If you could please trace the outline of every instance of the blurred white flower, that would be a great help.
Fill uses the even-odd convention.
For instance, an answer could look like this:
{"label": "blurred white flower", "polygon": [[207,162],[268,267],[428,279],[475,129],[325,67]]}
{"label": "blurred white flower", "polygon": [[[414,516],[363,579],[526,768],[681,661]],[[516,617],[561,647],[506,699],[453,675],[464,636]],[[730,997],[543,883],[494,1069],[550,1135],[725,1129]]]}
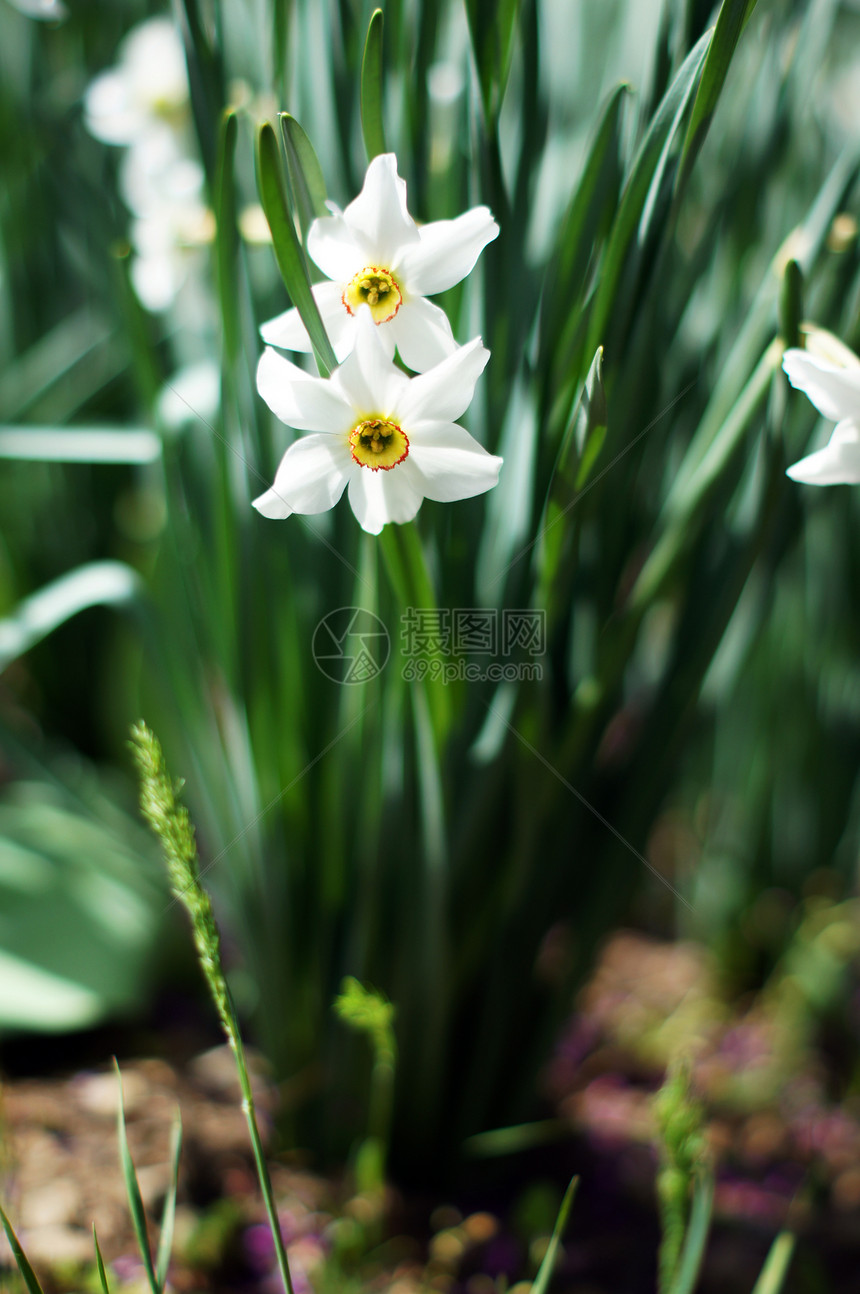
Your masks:
{"label": "blurred white flower", "polygon": [[356,310],[355,344],[351,353],[327,380],[310,376],[268,347],[262,356],[257,370],[257,386],[262,397],[281,421],[297,429],[317,433],[299,438],[285,451],[272,488],[253,502],[264,517],[285,518],[293,513],[312,514],[333,508],[346,488],[352,510],[364,530],[377,535],[388,522],[408,523],[415,516],[424,498],[446,502],[472,497],[495,486],[503,460],[489,453],[454,421],[467,409],[489,355],[478,337],[420,376],[409,378],[391,361],[367,305]]}
{"label": "blurred white flower", "polygon": [[[313,286],[314,297],[338,360],[349,354],[356,340],[358,308],[367,304],[389,357],[397,348],[404,363],[414,371],[423,372],[453,353],[456,346],[446,314],[426,299],[455,285],[471,271],[485,245],[497,237],[499,228],[486,205],[473,208],[455,219],[434,222],[418,227],[407,211],[405,182],[397,175],[395,154],[383,154],[371,160],[360,195],[342,212],[330,202],[331,215],[313,221],[306,244],[311,258],[331,281]],[[297,311],[293,308],[262,325],[260,334],[268,344],[295,351],[311,351],[311,344]]]}
{"label": "blurred white flower", "polygon": [[119,63],[95,79],[87,91],[85,102],[86,123],[91,132],[105,142],[127,146],[119,176],[121,194],[133,217],[129,236],[133,249],[130,274],[136,294],[147,310],[164,311],[173,305],[193,262],[193,249],[212,240],[215,222],[204,201],[204,171],[196,156],[190,131],[189,89],[182,43],[174,24],[164,17],[140,23],[121,43]]}
{"label": "blurred white flower", "polygon": [[11,5],[25,15],[43,21],[63,21],[68,15],[68,10],[61,0],[10,0]]}
{"label": "blurred white flower", "polygon": [[162,388],[158,396],[157,407],[160,420],[171,430],[176,430],[186,424],[196,421],[211,422],[217,414],[220,404],[220,368],[211,360],[207,359],[184,367],[175,372]]}
{"label": "blurred white flower", "polygon": [[184,53],[179,35],[173,23],[168,18],[153,18],[135,27],[121,43],[119,63],[94,79],[85,94],[85,118],[89,132],[106,143],[134,146],[151,131],[173,131],[184,126],[188,108],[189,90]]}
{"label": "blurred white flower", "polygon": [[160,312],[171,306],[187,276],[194,250],[212,241],[214,234],[214,218],[203,200],[204,172],[199,162],[178,152],[170,137],[152,134],[127,152],[120,173],[120,191],[133,217],[129,234],[134,253],[131,265],[131,279],[138,297],[147,309]]}
{"label": "blurred white flower", "polygon": [[814,485],[860,484],[860,361],[851,355],[852,363],[838,364],[804,350],[792,348],[786,351],[783,360],[783,367],[792,385],[803,391],[824,417],[837,423],[827,446],[808,455],[787,469],[787,474],[796,481]]}

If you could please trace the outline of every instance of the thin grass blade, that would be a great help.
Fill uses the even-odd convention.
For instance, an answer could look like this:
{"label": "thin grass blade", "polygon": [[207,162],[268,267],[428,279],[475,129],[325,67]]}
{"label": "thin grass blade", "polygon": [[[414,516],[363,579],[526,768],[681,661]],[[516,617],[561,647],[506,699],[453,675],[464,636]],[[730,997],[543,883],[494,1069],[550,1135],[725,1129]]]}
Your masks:
{"label": "thin grass blade", "polygon": [[128,1143],[125,1121],[122,1082],[118,1063],[114,1060],[119,1088],[119,1101],[117,1119],[117,1128],[120,1150],[121,1166],[125,1183],[131,1218],[144,1268],[152,1294],[161,1294],[153,1265],[142,1198]]}
{"label": "thin grass blade", "polygon": [[797,261],[790,258],[785,267],[779,305],[779,331],[786,348],[797,347],[800,343],[800,327],[803,314],[802,300],[803,296],[803,277],[801,269]]}
{"label": "thin grass blade", "polygon": [[567,600],[556,585],[561,566],[568,564],[574,507],[579,493],[584,489],[606,438],[608,421],[607,406],[603,380],[603,348],[599,347],[593,359],[573,416],[570,420],[554,468],[538,533],[536,546],[540,583],[537,603],[556,610],[566,604]]}
{"label": "thin grass blade", "polygon": [[386,152],[383,118],[383,11],[377,7],[372,13],[368,27],[361,70],[360,108],[363,137],[369,162],[378,155]]}
{"label": "thin grass blade", "polygon": [[702,459],[688,475],[679,471],[663,509],[663,529],[639,575],[631,595],[631,606],[641,610],[653,600],[681,552],[689,547],[705,517],[705,503],[738,451],[751,424],[763,405],[774,373],[780,368],[783,350],[778,338],[769,346]]}
{"label": "thin grass blade", "polygon": [[165,1199],[161,1222],[161,1230],[156,1260],[156,1278],[160,1291],[165,1288],[172,1247],[175,1221],[179,1168],[182,1140],[182,1124],[178,1109],[171,1132],[170,1153],[171,1176],[168,1191]]}
{"label": "thin grass blade", "polygon": [[96,605],[122,606],[135,603],[141,597],[143,586],[140,577],[131,567],[115,560],[87,564],[58,579],[21,601],[10,615],[0,620],[0,670],[76,614]]}
{"label": "thin grass blade", "polygon": [[0,458],[30,461],[76,463],[146,464],[157,461],[161,455],[162,446],[160,438],[148,429],[116,427],[50,427],[21,425],[0,427]]}
{"label": "thin grass blade", "polygon": [[681,160],[676,180],[676,195],[683,191],[708,131],[728,74],[729,68],[743,30],[756,5],[756,0],[725,0],[720,10],[682,147]]}
{"label": "thin grass blade", "polygon": [[639,148],[613,224],[601,269],[600,283],[593,306],[588,335],[587,351],[593,353],[605,340],[604,335],[616,302],[629,249],[637,231],[641,242],[648,231],[638,229],[656,176],[666,161],[666,150],[680,126],[685,107],[689,101],[699,77],[713,34],[709,30],[700,39],[685,60],[660,105]]}
{"label": "thin grass blade", "polygon": [[522,0],[466,0],[466,10],[486,121],[489,126],[496,120],[500,109],[509,74],[514,38]]}
{"label": "thin grass blade", "polygon": [[545,1294],[555,1266],[559,1246],[566,1227],[579,1181],[579,1177],[574,1177],[570,1181],[562,1201],[550,1241],[531,1289],[531,1294]]}
{"label": "thin grass blade", "polygon": [[714,1182],[712,1173],[702,1173],[696,1182],[687,1230],[676,1276],[669,1294],[692,1294],[698,1277],[710,1228],[714,1194]]}
{"label": "thin grass blade", "polygon": [[86,307],[69,315],[31,346],[6,365],[0,377],[0,417],[10,420],[16,419],[51,387],[73,385],[72,376],[78,369],[98,369],[99,358],[109,347],[114,335],[114,327]]}
{"label": "thin grass blade", "polygon": [[42,1288],[4,1211],[0,1207],[0,1219],[19,1271],[30,1294],[43,1294]]}
{"label": "thin grass blade", "polygon": [[[541,308],[540,327],[541,337],[555,341],[566,326],[577,320],[576,304],[580,301],[588,266],[595,248],[606,232],[617,208],[621,179],[621,113],[630,88],[622,83],[613,92],[605,108],[575,193],[570,202],[557,238],[555,255],[547,270],[546,289]],[[564,351],[564,346],[559,339],[554,349]]]}
{"label": "thin grass blade", "polygon": [[328,375],[336,366],[337,360],[326,333],[312,292],[304,255],[298,240],[288,204],[283,169],[276,135],[270,123],[264,121],[259,129],[257,141],[257,175],[261,201],[272,235],[276,259],[288,293],[304,324],[313,346],[318,366],[323,375]]}
{"label": "thin grass blade", "polygon": [[97,1268],[103,1294],[111,1294],[110,1288],[103,1259],[98,1240],[95,1224],[93,1224],[93,1238],[96,1257]]}
{"label": "thin grass blade", "polygon": [[779,1234],[774,1240],[752,1294],[780,1294],[793,1256],[796,1240],[793,1234],[787,1231]]}
{"label": "thin grass blade", "polygon": [[327,212],[326,202],[327,194],[322,168],[309,138],[299,122],[289,113],[281,112],[279,116],[287,164],[287,177],[293,204],[297,212],[301,229],[305,238],[314,219],[325,216]]}
{"label": "thin grass blade", "polygon": [[225,354],[231,362],[239,352],[241,328],[234,273],[238,243],[235,214],[234,163],[237,134],[237,121],[235,112],[228,108],[223,112],[218,133],[214,193],[214,203],[216,226],[216,272]]}

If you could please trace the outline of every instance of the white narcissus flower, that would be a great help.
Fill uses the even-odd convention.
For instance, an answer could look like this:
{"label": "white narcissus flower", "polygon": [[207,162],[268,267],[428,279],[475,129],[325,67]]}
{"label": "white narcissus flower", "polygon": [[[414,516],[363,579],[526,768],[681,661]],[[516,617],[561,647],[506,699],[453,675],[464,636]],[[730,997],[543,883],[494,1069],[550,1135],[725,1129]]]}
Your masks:
{"label": "white narcissus flower", "polygon": [[[331,215],[315,220],[308,233],[307,252],[331,282],[314,285],[313,292],[324,325],[338,360],[344,359],[354,347],[358,309],[366,303],[390,357],[397,348],[406,367],[422,373],[451,354],[456,346],[446,314],[426,299],[455,285],[471,271],[485,245],[498,236],[499,228],[486,205],[474,208],[452,220],[441,220],[418,227],[407,211],[405,182],[398,176],[395,154],[375,156],[368,167],[362,191],[342,212],[330,202]],[[295,351],[310,352],[311,344],[297,311],[293,308],[262,325],[260,333],[268,344]]]}
{"label": "white narcissus flower", "polygon": [[803,391],[824,417],[836,423],[829,442],[825,447],[810,454],[787,469],[787,474],[795,481],[814,485],[860,484],[860,361],[842,348],[843,356],[854,361],[843,365],[799,349],[786,350],[783,360],[783,367],[792,385]]}
{"label": "white narcissus flower", "polygon": [[127,146],[120,170],[120,192],[133,217],[129,236],[134,252],[130,271],[133,288],[145,308],[157,312],[173,307],[195,261],[195,249],[212,240],[215,222],[204,201],[204,170],[196,158],[190,129],[189,86],[182,43],[175,25],[165,17],[142,22],[121,42],[119,62],[94,80],[85,94],[85,122],[93,135],[110,144]]}
{"label": "white narcissus flower", "polygon": [[150,311],[163,311],[173,304],[193,264],[196,250],[212,241],[215,232],[214,219],[203,199],[204,173],[200,163],[179,153],[171,141],[160,135],[147,137],[127,153],[120,174],[122,196],[133,215],[129,237],[135,253],[131,266],[132,283],[141,302]]}
{"label": "white narcissus flower", "polygon": [[467,408],[489,355],[478,337],[423,374],[410,378],[391,362],[367,305],[357,310],[355,348],[327,380],[310,376],[268,347],[262,356],[257,369],[257,390],[275,414],[289,426],[314,433],[297,439],[284,454],[272,488],[253,502],[264,517],[285,518],[293,513],[314,514],[333,508],[346,488],[352,509],[364,531],[378,535],[387,522],[405,523],[414,518],[424,498],[448,503],[485,492],[496,484],[503,459],[490,454],[455,421]]}
{"label": "white narcissus flower", "polygon": [[107,143],[134,146],[153,129],[174,129],[183,124],[188,112],[189,90],[186,65],[181,40],[173,23],[168,18],[154,18],[138,25],[122,41],[118,63],[94,79],[85,94],[85,117],[88,130],[97,138]]}

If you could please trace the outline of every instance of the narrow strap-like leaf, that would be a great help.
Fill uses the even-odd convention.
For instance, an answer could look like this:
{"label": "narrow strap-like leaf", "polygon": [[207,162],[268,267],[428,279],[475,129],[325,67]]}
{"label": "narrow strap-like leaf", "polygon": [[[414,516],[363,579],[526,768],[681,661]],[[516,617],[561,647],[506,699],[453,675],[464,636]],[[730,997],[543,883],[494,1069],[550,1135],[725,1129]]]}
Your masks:
{"label": "narrow strap-like leaf", "polygon": [[548,1285],[555,1265],[558,1249],[567,1224],[579,1180],[577,1176],[570,1181],[558,1213],[553,1232],[531,1290],[531,1294],[545,1294]]}
{"label": "narrow strap-like leaf", "polygon": [[680,165],[676,181],[676,192],[680,193],[685,186],[708,131],[730,67],[741,33],[755,6],[756,0],[724,0],[717,21],[683,143]]}
{"label": "narrow strap-like leaf", "polygon": [[142,1198],[127,1138],[121,1077],[118,1063],[114,1060],[119,1088],[119,1101],[117,1117],[117,1126],[121,1164],[126,1190],[131,1218],[144,1268],[152,1294],[161,1294],[153,1265]]}
{"label": "narrow strap-like leaf", "polygon": [[93,1224],[93,1238],[96,1256],[97,1268],[102,1289],[103,1294],[111,1294],[110,1288],[103,1259],[98,1240],[95,1224]]}
{"label": "narrow strap-like leaf", "polygon": [[144,428],[93,426],[62,426],[0,425],[0,459],[19,459],[28,461],[143,464],[157,461],[161,457],[162,441],[153,431]]}
{"label": "narrow strap-like leaf", "polygon": [[803,291],[803,277],[801,269],[797,261],[791,257],[786,263],[779,303],[779,325],[780,335],[787,348],[799,346],[800,326],[803,315],[802,303]]}
{"label": "narrow strap-like leaf", "polygon": [[[587,351],[593,354],[599,345],[605,343],[605,330],[614,308],[630,244],[637,232],[655,176],[659,174],[666,161],[666,147],[677,130],[700,74],[713,33],[709,30],[700,39],[685,60],[660,105],[639,148],[614,221],[601,267],[600,280],[589,324]],[[638,230],[640,240],[645,231]]]}
{"label": "narrow strap-like leaf", "polygon": [[545,292],[541,310],[541,336],[551,338],[567,319],[575,316],[588,265],[593,254],[595,241],[605,229],[616,208],[621,177],[620,157],[621,113],[630,86],[622,83],[612,93],[598,125],[590,151],[559,231],[554,258],[547,271]]}
{"label": "narrow strap-like leaf", "polygon": [[287,165],[287,175],[290,192],[305,239],[313,219],[327,215],[325,182],[320,164],[309,138],[299,122],[289,113],[281,112],[279,118],[284,142]]}
{"label": "narrow strap-like leaf", "polygon": [[165,1288],[173,1241],[178,1183],[179,1167],[182,1139],[182,1127],[180,1114],[178,1110],[171,1131],[170,1154],[171,1176],[162,1214],[160,1235],[156,1261],[156,1278],[160,1291]]}
{"label": "narrow strap-like leaf", "polygon": [[218,134],[215,179],[213,198],[216,224],[216,269],[218,293],[223,331],[224,351],[229,361],[238,354],[240,338],[240,320],[234,273],[237,244],[235,215],[234,162],[237,133],[237,121],[235,112],[229,108],[223,112]]}
{"label": "narrow strap-like leaf", "polygon": [[500,111],[510,68],[514,37],[520,12],[522,0],[466,0],[465,7],[478,75],[484,112],[487,125],[491,129]]}
{"label": "narrow strap-like leaf", "polygon": [[574,511],[578,495],[585,488],[606,437],[608,416],[602,369],[603,348],[599,346],[565,432],[548,487],[535,545],[539,580],[537,604],[548,607],[550,624],[557,614],[567,614],[567,601],[557,583],[571,553],[571,543],[578,519]]}
{"label": "narrow strap-like leaf", "polygon": [[767,1257],[752,1294],[780,1294],[794,1253],[795,1237],[792,1233],[785,1231],[776,1236]]}
{"label": "narrow strap-like leaf", "polygon": [[257,164],[259,189],[262,204],[272,235],[276,259],[288,293],[302,320],[312,343],[320,372],[327,376],[336,366],[337,360],[326,333],[312,292],[303,251],[299,243],[290,213],[277,137],[270,123],[264,121],[259,129],[257,143]]}
{"label": "narrow strap-like leaf", "polygon": [[0,1219],[20,1273],[30,1294],[43,1294],[40,1284],[4,1211],[0,1207]]}
{"label": "narrow strap-like leaf", "polygon": [[368,27],[362,63],[360,101],[362,131],[368,160],[387,151],[386,147],[383,122],[383,11],[379,7],[372,12]]}
{"label": "narrow strap-like leaf", "polygon": [[143,593],[142,581],[132,567],[117,561],[102,561],[85,564],[53,581],[17,604],[7,616],[0,620],[0,670],[78,613],[96,605],[132,605]]}
{"label": "narrow strap-like leaf", "polygon": [[698,1277],[710,1228],[714,1191],[713,1175],[709,1172],[704,1172],[698,1178],[694,1189],[693,1200],[683,1249],[674,1282],[671,1287],[671,1294],[692,1294]]}

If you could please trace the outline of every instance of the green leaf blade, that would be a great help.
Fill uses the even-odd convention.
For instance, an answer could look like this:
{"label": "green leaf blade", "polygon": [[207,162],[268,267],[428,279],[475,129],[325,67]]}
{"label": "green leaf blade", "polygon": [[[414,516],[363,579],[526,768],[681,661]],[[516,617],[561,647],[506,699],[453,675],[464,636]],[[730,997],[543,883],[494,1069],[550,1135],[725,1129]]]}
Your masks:
{"label": "green leaf blade", "polygon": [[282,112],[279,116],[287,163],[287,175],[291,196],[297,212],[301,229],[305,240],[313,220],[327,215],[327,193],[321,166],[309,137],[299,123],[290,113]]}
{"label": "green leaf blade", "polygon": [[692,1294],[699,1274],[710,1227],[714,1196],[714,1181],[712,1173],[704,1172],[698,1178],[694,1190],[689,1222],[675,1279],[671,1287],[670,1294]]}
{"label": "green leaf blade", "polygon": [[783,1230],[774,1240],[752,1294],[780,1294],[793,1257],[796,1239],[792,1233]]}
{"label": "green leaf blade", "polygon": [[235,209],[234,164],[237,135],[237,121],[235,111],[227,107],[222,115],[217,140],[216,166],[214,190],[214,201],[216,228],[216,277],[223,332],[224,351],[229,360],[234,360],[239,350],[241,329],[234,273],[238,244]]}
{"label": "green leaf blade", "polygon": [[362,130],[368,161],[372,161],[374,157],[388,151],[386,147],[383,120],[383,11],[377,7],[372,13],[368,27],[361,69],[360,110]]}
{"label": "green leaf blade", "polygon": [[114,1060],[119,1088],[119,1101],[117,1115],[117,1129],[120,1151],[120,1158],[132,1223],[144,1268],[152,1294],[161,1294],[153,1265],[149,1241],[144,1207],[127,1137],[121,1076],[118,1063]]}
{"label": "green leaf blade", "polygon": [[[540,330],[542,339],[554,339],[575,325],[578,305],[581,299],[588,265],[594,253],[594,248],[616,210],[621,182],[621,114],[630,88],[622,83],[613,92],[602,114],[577,188],[571,199],[556,240],[556,252],[546,274],[546,290],[541,307]],[[553,351],[564,350],[563,342],[557,341],[553,347]]]}
{"label": "green leaf blade", "polygon": [[25,426],[0,426],[0,459],[47,462],[125,464],[141,465],[156,462],[161,457],[162,442],[155,433],[145,428],[107,427],[75,427]]}
{"label": "green leaf blade", "polygon": [[93,1238],[98,1272],[103,1294],[111,1294],[105,1266],[97,1236],[95,1224],[93,1224]]}
{"label": "green leaf blade", "polygon": [[515,34],[520,12],[522,0],[466,0],[465,7],[479,81],[486,124],[492,130],[500,110],[509,74]]}
{"label": "green leaf blade", "polygon": [[720,10],[682,147],[681,160],[676,183],[676,192],[680,193],[685,186],[709,129],[728,74],[729,68],[743,30],[756,4],[756,0],[725,0]]}
{"label": "green leaf blade", "polygon": [[305,259],[295,231],[288,203],[277,137],[270,123],[264,121],[259,129],[257,140],[257,176],[261,201],[272,236],[276,259],[290,299],[298,311],[310,338],[321,374],[327,376],[337,365],[336,357],[326,333],[312,292]]}
{"label": "green leaf blade", "polygon": [[649,223],[648,202],[667,165],[668,149],[677,133],[696,85],[711,42],[712,32],[707,31],[688,55],[660,104],[637,153],[613,223],[601,268],[600,280],[591,314],[586,351],[593,354],[599,345],[605,343],[605,334],[611,316],[616,306],[623,275],[634,237],[640,245],[647,239]]}
{"label": "green leaf blade", "polygon": [[161,1230],[156,1260],[156,1278],[159,1290],[163,1291],[166,1284],[174,1233],[180,1157],[182,1140],[182,1125],[178,1109],[171,1131],[170,1154],[169,1159],[171,1167],[170,1181],[163,1208],[161,1223]]}
{"label": "green leaf blade", "polygon": [[545,1294],[554,1269],[560,1243],[567,1225],[579,1181],[579,1177],[574,1177],[570,1181],[561,1204],[551,1238],[532,1287],[531,1294]]}
{"label": "green leaf blade", "polygon": [[0,670],[5,669],[10,663],[75,615],[96,605],[125,606],[136,603],[142,595],[143,587],[140,576],[129,566],[116,560],[88,563],[57,579],[21,601],[9,615],[0,620]]}
{"label": "green leaf blade", "polygon": [[0,1219],[19,1271],[30,1294],[43,1294],[42,1288],[24,1252],[23,1248],[4,1211],[0,1207]]}

